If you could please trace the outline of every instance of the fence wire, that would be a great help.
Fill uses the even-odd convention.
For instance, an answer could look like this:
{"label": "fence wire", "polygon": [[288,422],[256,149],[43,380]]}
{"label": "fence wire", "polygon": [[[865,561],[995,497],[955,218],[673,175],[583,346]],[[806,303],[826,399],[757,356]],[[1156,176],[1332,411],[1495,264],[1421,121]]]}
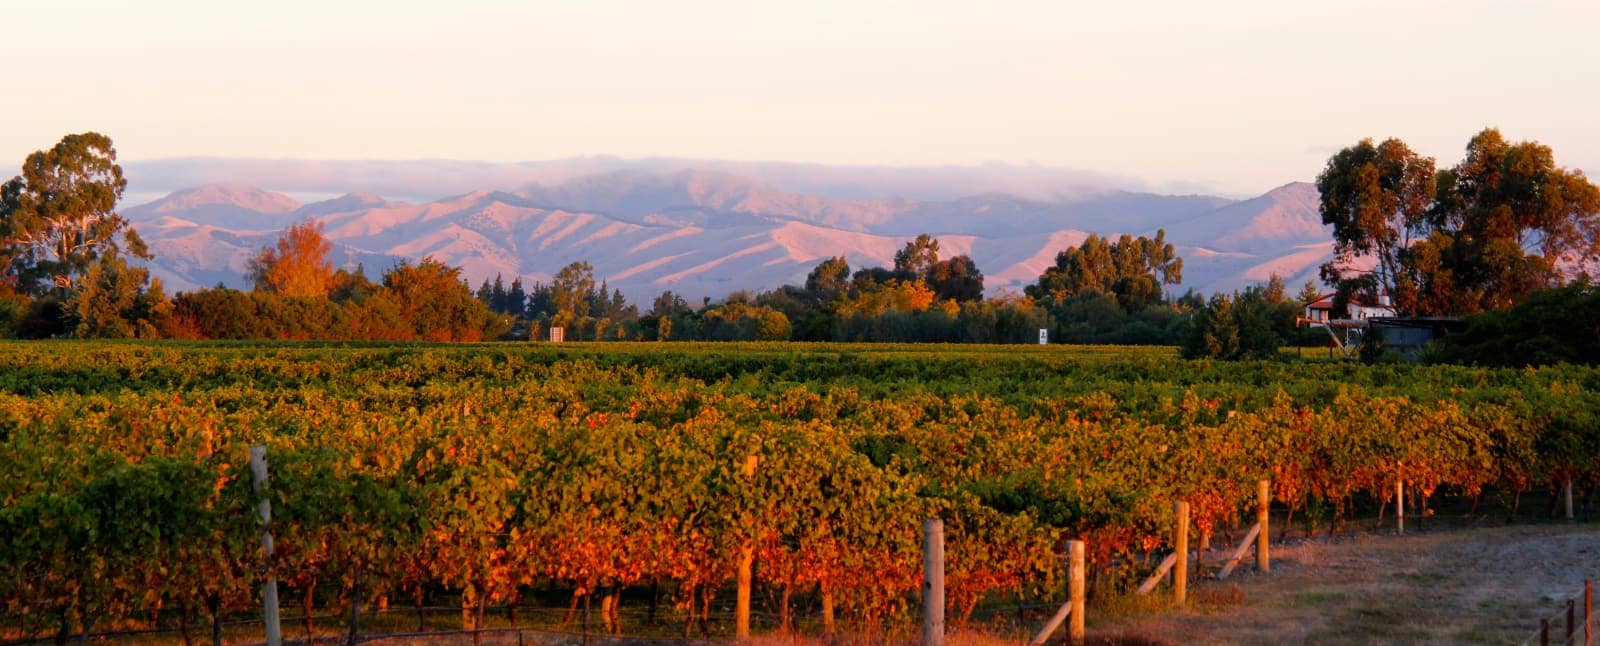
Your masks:
{"label": "fence wire", "polygon": [[[1585,645],[1586,623],[1592,623],[1592,619],[1583,616],[1582,596],[1566,599],[1563,607],[1551,615],[1536,617],[1537,626],[1527,638],[1519,643],[1523,646],[1545,643],[1562,646],[1574,646]],[[1570,634],[1567,633],[1569,613],[1572,621]],[[1592,625],[1587,629],[1593,631]],[[1591,640],[1594,633],[1590,632]],[[1548,642],[1542,640],[1547,637]]]}
{"label": "fence wire", "polygon": [[[719,634],[724,627],[730,631],[735,619],[734,610],[713,607],[703,620],[712,630],[713,636],[658,634],[611,634],[606,631],[606,623],[599,608],[591,608],[587,631],[583,630],[584,607],[515,606],[517,621],[528,625],[493,626],[474,629],[425,626],[422,630],[397,629],[397,625],[413,621],[419,615],[435,621],[441,615],[458,615],[470,609],[459,606],[423,606],[395,606],[361,611],[357,641],[361,643],[414,640],[451,640],[476,637],[506,637],[497,643],[539,644],[702,644],[725,643],[732,636]],[[348,612],[329,612],[308,615],[284,615],[279,618],[285,644],[338,644],[348,641]],[[662,603],[653,619],[649,607],[628,606],[612,610],[622,623],[639,627],[678,631],[688,624],[694,633],[702,633],[700,612],[691,619],[668,603]],[[208,618],[186,624],[68,634],[70,641],[97,641],[190,633],[196,642],[209,643],[213,624]],[[240,638],[240,628],[255,628],[264,633],[264,618],[233,618],[218,622],[226,634],[224,643],[259,644],[264,642]],[[794,611],[789,616],[792,631],[797,635],[819,632],[824,620],[821,611]],[[773,630],[781,628],[782,614],[751,609],[749,614],[755,627]],[[20,638],[0,639],[0,646],[52,643],[57,637],[53,634],[37,634]],[[483,609],[484,619],[505,620],[512,606],[487,606]],[[302,628],[308,620],[315,626],[308,636]],[[1031,610],[1039,606],[1028,605],[1023,608]]]}

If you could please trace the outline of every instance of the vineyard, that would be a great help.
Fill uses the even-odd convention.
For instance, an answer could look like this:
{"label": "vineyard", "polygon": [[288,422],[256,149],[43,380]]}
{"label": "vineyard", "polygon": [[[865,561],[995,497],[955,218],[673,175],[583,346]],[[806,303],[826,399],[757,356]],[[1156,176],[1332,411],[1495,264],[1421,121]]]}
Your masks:
{"label": "vineyard", "polygon": [[[747,570],[776,629],[789,629],[801,608],[814,609],[823,629],[871,634],[911,625],[918,606],[921,519],[945,519],[949,616],[958,626],[998,599],[1059,599],[1065,576],[1060,550],[1068,538],[1088,540],[1092,596],[1118,595],[1137,583],[1171,535],[1173,501],[1188,500],[1200,535],[1231,531],[1252,506],[1257,480],[1270,479],[1276,509],[1314,531],[1381,507],[1400,479],[1421,506],[1556,491],[1571,481],[1582,494],[1600,483],[1600,369],[1570,367],[1518,370],[1311,362],[1187,363],[1167,349],[994,346],[733,344],[416,345],[15,343],[0,345],[0,616],[0,640],[259,617],[262,574],[274,572],[288,609],[306,617],[343,608],[463,607],[457,627],[484,625],[485,611],[553,592],[575,607],[592,607],[603,631],[627,632],[638,618],[621,607],[660,598],[677,634],[714,634],[705,621]],[[261,550],[248,458],[250,445],[267,446],[276,551],[269,562]]]}

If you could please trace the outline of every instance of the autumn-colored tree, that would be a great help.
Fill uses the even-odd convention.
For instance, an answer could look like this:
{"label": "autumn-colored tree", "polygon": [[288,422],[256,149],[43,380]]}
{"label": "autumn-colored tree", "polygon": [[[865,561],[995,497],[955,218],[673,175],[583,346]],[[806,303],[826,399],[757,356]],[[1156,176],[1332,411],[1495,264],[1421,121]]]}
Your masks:
{"label": "autumn-colored tree", "polygon": [[1463,161],[1438,175],[1436,202],[1425,218],[1431,234],[1408,251],[1409,279],[1416,284],[1416,310],[1436,314],[1459,314],[1507,308],[1538,290],[1562,284],[1570,277],[1588,277],[1600,258],[1600,190],[1579,171],[1556,167],[1551,148],[1533,141],[1510,143],[1496,129],[1485,129],[1469,141]]}
{"label": "autumn-colored tree", "polygon": [[906,281],[892,280],[878,289],[864,292],[855,298],[842,300],[838,303],[837,310],[840,315],[854,315],[875,316],[889,311],[908,312],[926,311],[933,303],[935,298],[933,291],[920,281]]}
{"label": "autumn-colored tree", "polygon": [[420,338],[435,341],[476,341],[482,338],[484,328],[489,319],[488,307],[476,298],[472,291],[460,278],[460,269],[446,265],[427,256],[420,263],[402,262],[383,276],[384,291],[394,302]]}
{"label": "autumn-colored tree", "polygon": [[274,245],[263,247],[249,262],[248,276],[256,291],[275,293],[287,296],[326,297],[333,283],[334,269],[328,257],[333,245],[324,237],[324,224],[310,220],[304,220],[285,229]]}

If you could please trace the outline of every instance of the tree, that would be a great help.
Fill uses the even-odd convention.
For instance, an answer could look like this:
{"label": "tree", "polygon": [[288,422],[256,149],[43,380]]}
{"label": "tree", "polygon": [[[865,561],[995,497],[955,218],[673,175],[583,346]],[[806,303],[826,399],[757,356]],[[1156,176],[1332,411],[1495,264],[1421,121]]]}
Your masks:
{"label": "tree", "polygon": [[763,310],[759,317],[759,324],[756,336],[757,340],[768,341],[786,341],[790,339],[792,332],[790,321],[786,315],[781,312],[767,308],[760,308]]}
{"label": "tree", "polygon": [[1322,296],[1322,292],[1317,287],[1315,283],[1311,281],[1307,281],[1303,286],[1296,299],[1298,303],[1302,308],[1307,307],[1319,300]]}
{"label": "tree", "polygon": [[669,317],[688,312],[689,308],[686,302],[679,296],[668,289],[654,299],[650,313],[659,317]]}
{"label": "tree", "polygon": [[1185,358],[1230,358],[1238,354],[1238,330],[1232,310],[1234,304],[1224,294],[1214,294],[1206,306],[1193,312],[1180,347],[1180,354]]}
{"label": "tree", "polygon": [[1193,312],[1182,334],[1179,354],[1185,358],[1209,358],[1225,360],[1267,359],[1275,356],[1283,341],[1281,323],[1282,307],[1287,301],[1274,302],[1269,297],[1269,288],[1258,285],[1248,288],[1242,293],[1213,295],[1206,306]]}
{"label": "tree", "polygon": [[513,280],[509,291],[506,296],[505,311],[515,316],[520,317],[526,316],[527,312],[528,295],[524,288],[520,277]]}
{"label": "tree", "polygon": [[551,293],[556,319],[566,324],[570,324],[579,318],[591,315],[590,298],[595,289],[595,282],[591,265],[586,262],[574,262],[561,269],[554,278],[551,288]]}
{"label": "tree", "polygon": [[402,262],[383,276],[384,290],[398,306],[405,320],[409,321],[418,337],[433,341],[480,341],[490,319],[487,305],[477,299],[470,288],[460,280],[460,269],[446,265],[426,256],[422,261],[414,265],[407,261]]}
{"label": "tree", "polygon": [[1540,291],[1508,309],[1481,313],[1466,318],[1466,329],[1448,334],[1428,347],[1425,357],[1431,363],[1452,363],[1516,367],[1565,363],[1595,365],[1600,362],[1600,289],[1583,281],[1568,286]]}
{"label": "tree", "polygon": [[292,225],[283,231],[274,246],[264,247],[248,261],[248,276],[256,291],[299,297],[327,297],[333,284],[334,270],[328,256],[332,250],[332,245],[324,236],[324,224],[308,219]]}
{"label": "tree", "polygon": [[360,303],[377,292],[379,286],[371,281],[367,276],[363,266],[359,265],[352,271],[342,269],[336,270],[331,279],[328,297],[332,300],[339,303]]}
{"label": "tree", "polygon": [[1434,160],[1415,154],[1402,142],[1391,138],[1374,147],[1369,138],[1334,155],[1318,179],[1323,223],[1334,226],[1335,258],[1321,268],[1322,278],[1345,298],[1358,290],[1373,298],[1386,291],[1396,311],[1403,315],[1458,315],[1507,307],[1536,290],[1586,275],[1600,259],[1600,191],[1579,172],[1556,167],[1551,149],[1536,142],[1508,143],[1496,129],[1486,129],[1473,137],[1461,164],[1436,174]]}
{"label": "tree", "polygon": [[1416,306],[1416,286],[1404,272],[1405,254],[1415,237],[1426,233],[1426,216],[1435,195],[1435,160],[1415,154],[1400,140],[1390,138],[1375,146],[1369,138],[1334,155],[1317,179],[1322,222],[1334,226],[1334,258],[1320,268],[1321,278],[1345,297],[1359,291],[1376,301],[1382,293],[1389,295],[1398,313],[1412,313]]}
{"label": "tree", "polygon": [[1091,290],[1114,295],[1125,312],[1136,312],[1162,300],[1162,286],[1182,282],[1182,259],[1176,255],[1174,246],[1166,241],[1164,230],[1159,230],[1154,238],[1123,235],[1114,243],[1094,233],[1078,247],[1066,249],[1058,253],[1054,265],[1046,270],[1035,284],[1025,288],[1025,294],[1053,309],[1068,298]]}
{"label": "tree", "polygon": [[103,253],[122,251],[142,260],[150,257],[145,244],[114,209],[126,186],[111,139],[96,132],[68,135],[51,149],[30,154],[23,163],[22,173],[0,186],[0,280],[22,294],[39,295],[53,287],[68,290],[75,288],[75,280]]}
{"label": "tree", "polygon": [[850,291],[857,294],[881,289],[893,282],[897,282],[901,280],[894,271],[881,267],[871,267],[857,270],[852,276],[850,287]]}
{"label": "tree", "polygon": [[827,259],[818,265],[811,271],[806,280],[805,289],[814,296],[819,303],[827,303],[832,301],[849,289],[851,272],[850,268],[844,257],[837,256]]}
{"label": "tree", "polygon": [[1434,313],[1467,313],[1507,308],[1538,290],[1562,284],[1570,277],[1588,278],[1600,255],[1600,190],[1579,171],[1556,167],[1551,148],[1535,142],[1508,143],[1497,129],[1486,129],[1472,138],[1461,163],[1437,176],[1437,201],[1425,217],[1432,234],[1409,250],[1411,279],[1418,287],[1417,308]]}
{"label": "tree", "polygon": [[71,301],[69,313],[75,324],[73,335],[82,338],[152,338],[157,336],[157,321],[171,312],[172,305],[166,300],[160,280],[151,280],[147,269],[129,266],[117,253],[106,253],[93,263],[80,281]]}
{"label": "tree", "polygon": [[928,281],[937,298],[954,300],[960,302],[980,300],[983,294],[983,274],[968,255],[960,255],[935,263],[928,275]]}
{"label": "tree", "polygon": [[902,279],[926,280],[933,268],[939,261],[939,241],[926,234],[919,234],[916,239],[908,243],[895,255],[893,271]]}

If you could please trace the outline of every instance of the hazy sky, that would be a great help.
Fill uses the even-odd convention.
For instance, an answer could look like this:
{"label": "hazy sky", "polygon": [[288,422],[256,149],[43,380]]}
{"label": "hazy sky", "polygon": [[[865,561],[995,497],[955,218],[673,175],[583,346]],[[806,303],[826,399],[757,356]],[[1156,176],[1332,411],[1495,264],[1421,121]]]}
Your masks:
{"label": "hazy sky", "polygon": [[1493,124],[1515,139],[1537,139],[1555,148],[1558,163],[1600,174],[1600,2],[1476,1],[1205,2],[803,1],[301,1],[6,1],[0,31],[5,88],[0,117],[0,168],[70,132],[94,129],[113,136],[124,160],[196,155],[349,159],[441,158],[508,161],[600,154],[907,165],[1031,162],[1138,178],[1154,189],[1256,193],[1288,181],[1312,179],[1332,151],[1364,137],[1398,136],[1449,163],[1476,130]]}

